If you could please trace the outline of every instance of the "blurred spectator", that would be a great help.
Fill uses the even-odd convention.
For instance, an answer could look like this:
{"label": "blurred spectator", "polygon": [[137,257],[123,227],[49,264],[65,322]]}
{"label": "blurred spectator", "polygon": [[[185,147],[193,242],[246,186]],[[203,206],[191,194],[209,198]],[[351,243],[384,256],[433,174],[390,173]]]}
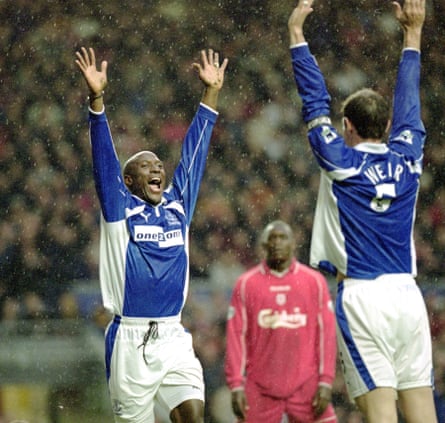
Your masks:
{"label": "blurred spectator", "polygon": [[35,292],[29,291],[31,292],[26,292],[23,298],[23,307],[24,305],[23,314],[23,318],[31,320],[34,319],[42,319],[45,317],[46,311],[45,305],[41,297]]}
{"label": "blurred spectator", "polygon": [[71,320],[80,318],[79,307],[78,301],[76,295],[71,292],[67,291],[62,293],[58,299],[58,310],[57,317],[61,319],[66,319]]}

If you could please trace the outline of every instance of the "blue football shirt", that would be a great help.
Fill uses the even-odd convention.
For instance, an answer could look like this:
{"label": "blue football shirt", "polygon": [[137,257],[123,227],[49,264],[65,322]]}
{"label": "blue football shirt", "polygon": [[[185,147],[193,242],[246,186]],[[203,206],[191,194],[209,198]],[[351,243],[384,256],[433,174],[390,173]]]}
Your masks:
{"label": "blue football shirt", "polygon": [[391,132],[387,143],[362,143],[352,148],[346,145],[343,137],[330,123],[330,97],[320,70],[306,43],[291,48],[292,61],[295,79],[303,104],[302,113],[304,121],[309,124],[308,136],[311,148],[321,170],[320,185],[314,219],[310,259],[311,265],[334,273],[338,271],[352,278],[371,279],[383,274],[406,273],[416,276],[417,272],[413,233],[416,205],[422,166],[425,131],[420,114],[419,84],[420,80],[420,52],[409,48],[403,51],[399,66],[394,96]]}

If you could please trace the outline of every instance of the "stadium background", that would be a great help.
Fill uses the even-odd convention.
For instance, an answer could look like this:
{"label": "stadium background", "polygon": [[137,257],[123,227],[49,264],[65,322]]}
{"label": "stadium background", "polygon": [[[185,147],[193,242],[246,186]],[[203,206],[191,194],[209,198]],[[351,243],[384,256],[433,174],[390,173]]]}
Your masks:
{"label": "stadium background", "polygon": [[[290,66],[286,20],[295,2],[280,0],[120,1],[4,0],[0,2],[0,268],[0,422],[20,419],[37,423],[111,421],[103,377],[101,337],[107,317],[100,305],[97,268],[99,210],[93,186],[87,126],[87,91],[74,62],[74,52],[82,46],[94,46],[99,59],[109,61],[109,85],[104,96],[118,155],[123,159],[142,148],[153,150],[164,160],[170,176],[178,158],[182,138],[198,104],[202,87],[190,67],[202,48],[212,47],[230,60],[219,109],[219,116],[191,232],[191,266],[192,288],[183,321],[193,331],[197,351],[204,365],[208,392],[207,422],[222,423],[232,421],[222,371],[224,348],[224,322],[228,298],[235,278],[257,260],[256,237],[268,221],[279,217],[289,222],[297,231],[300,260],[307,262],[313,211],[318,183],[318,172],[307,146]],[[445,407],[445,305],[443,293],[443,253],[445,245],[444,102],[445,59],[443,54],[445,3],[429,1],[423,40],[422,96],[424,120],[428,133],[416,228],[419,274],[418,280],[427,297],[434,339],[438,410]],[[325,74],[336,115],[342,98],[358,87],[371,86],[390,97],[400,54],[401,34],[387,0],[316,1],[306,35]],[[334,397],[341,423],[361,421],[359,416],[347,407],[341,376],[336,382]]]}

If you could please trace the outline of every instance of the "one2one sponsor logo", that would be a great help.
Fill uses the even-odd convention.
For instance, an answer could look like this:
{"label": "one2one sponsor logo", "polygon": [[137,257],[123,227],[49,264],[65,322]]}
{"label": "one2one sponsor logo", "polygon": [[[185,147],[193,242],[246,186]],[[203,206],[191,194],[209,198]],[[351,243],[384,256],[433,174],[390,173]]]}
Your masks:
{"label": "one2one sponsor logo", "polygon": [[162,227],[158,226],[148,226],[136,225],[134,228],[134,238],[136,242],[154,242],[158,243],[159,247],[164,248],[174,246],[183,245],[184,241],[181,230],[177,229],[169,231],[164,232]]}

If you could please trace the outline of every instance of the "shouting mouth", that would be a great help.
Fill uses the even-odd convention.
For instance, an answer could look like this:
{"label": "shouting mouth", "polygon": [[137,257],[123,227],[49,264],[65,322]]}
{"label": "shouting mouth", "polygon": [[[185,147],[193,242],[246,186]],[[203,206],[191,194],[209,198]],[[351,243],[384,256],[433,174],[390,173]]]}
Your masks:
{"label": "shouting mouth", "polygon": [[148,183],[149,186],[151,191],[155,193],[157,193],[161,192],[161,179],[157,177],[151,179]]}

